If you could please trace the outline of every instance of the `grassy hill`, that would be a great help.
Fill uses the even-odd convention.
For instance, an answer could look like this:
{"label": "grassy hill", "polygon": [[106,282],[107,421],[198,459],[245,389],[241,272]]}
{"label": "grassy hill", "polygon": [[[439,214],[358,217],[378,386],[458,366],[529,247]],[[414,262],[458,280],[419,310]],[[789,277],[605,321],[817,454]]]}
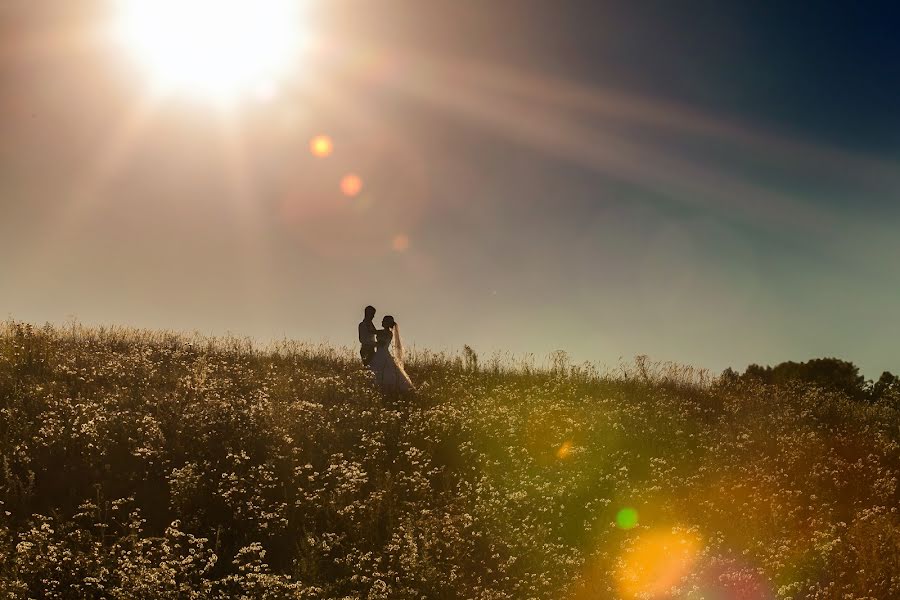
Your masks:
{"label": "grassy hill", "polygon": [[639,362],[615,376],[569,366],[560,354],[547,369],[477,366],[476,356],[420,355],[407,368],[421,389],[414,397],[381,397],[352,353],[286,342],[263,350],[241,339],[212,339],[124,329],[59,329],[6,322],[0,334],[0,596],[12,598],[357,598],[361,599],[690,598],[900,598],[900,415],[895,404],[865,404],[816,389],[723,383]]}

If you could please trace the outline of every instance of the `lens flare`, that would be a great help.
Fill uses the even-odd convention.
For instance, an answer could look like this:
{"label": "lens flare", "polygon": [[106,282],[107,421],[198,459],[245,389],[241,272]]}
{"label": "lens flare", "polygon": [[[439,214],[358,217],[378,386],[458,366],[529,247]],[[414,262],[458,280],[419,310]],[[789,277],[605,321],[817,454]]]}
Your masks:
{"label": "lens flare", "polygon": [[404,252],[409,248],[410,242],[409,238],[404,234],[398,234],[393,238],[392,243],[392,247],[394,251],[399,252]]}
{"label": "lens flare", "polygon": [[742,564],[737,560],[728,557],[716,556],[709,563],[698,577],[692,593],[688,596],[688,600],[772,600],[776,597],[771,581],[762,573],[761,569],[752,567],[747,564]]}
{"label": "lens flare", "polygon": [[638,523],[638,513],[634,508],[626,507],[619,510],[616,515],[616,523],[619,528],[627,530],[635,527]]}
{"label": "lens flare", "polygon": [[322,158],[330,156],[333,151],[333,140],[328,136],[324,135],[320,135],[310,139],[310,151],[315,157]]}
{"label": "lens flare", "polygon": [[617,576],[620,591],[625,598],[667,598],[672,587],[677,585],[685,576],[689,575],[700,553],[701,547],[699,538],[691,533],[673,530],[654,532],[638,539],[632,547],[628,549],[620,561]]}
{"label": "lens flare", "polygon": [[558,448],[556,454],[557,458],[561,459],[565,459],[571,456],[573,448],[573,443],[567,440]]}
{"label": "lens flare", "polygon": [[347,174],[341,179],[340,188],[343,194],[349,197],[355,197],[361,192],[363,185],[361,178],[354,174]]}

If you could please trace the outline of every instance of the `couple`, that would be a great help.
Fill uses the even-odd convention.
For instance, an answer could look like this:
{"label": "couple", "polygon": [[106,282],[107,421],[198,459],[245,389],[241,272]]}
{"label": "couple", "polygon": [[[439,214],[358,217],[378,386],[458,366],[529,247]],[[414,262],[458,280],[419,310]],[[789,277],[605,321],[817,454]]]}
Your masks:
{"label": "couple", "polygon": [[[363,362],[375,375],[376,379],[383,391],[413,391],[413,385],[402,364],[402,345],[398,325],[392,316],[385,316],[381,323],[383,329],[377,329],[373,321],[377,310],[371,306],[367,306],[364,311],[364,319],[358,325],[359,339],[361,345],[360,354]],[[392,340],[394,348],[393,355],[390,349]]]}

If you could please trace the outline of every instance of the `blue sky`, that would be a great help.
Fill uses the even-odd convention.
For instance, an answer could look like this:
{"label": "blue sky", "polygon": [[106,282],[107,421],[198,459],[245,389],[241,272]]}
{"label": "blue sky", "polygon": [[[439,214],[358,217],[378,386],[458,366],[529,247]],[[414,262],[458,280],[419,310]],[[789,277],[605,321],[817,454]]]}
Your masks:
{"label": "blue sky", "polygon": [[[896,347],[900,334],[900,235],[900,47],[898,10],[888,3],[828,4],[691,2],[385,2],[342,1],[315,5],[308,26],[312,48],[275,99],[222,114],[207,106],[172,99],[147,109],[140,76],[94,36],[104,5],[87,3],[77,10],[13,1],[0,15],[6,46],[0,58],[0,174],[0,313],[35,322],[82,321],[353,343],[355,325],[365,303],[396,316],[409,343],[439,349],[505,350],[542,357],[556,348],[609,366],[638,354],[711,368],[835,356],[859,363],[868,377],[900,369]],[[352,201],[335,192],[337,180],[348,171],[361,175],[364,191]],[[308,141],[319,133],[333,137],[335,154],[323,160],[309,156]],[[391,247],[397,235],[407,236],[408,248]]]}

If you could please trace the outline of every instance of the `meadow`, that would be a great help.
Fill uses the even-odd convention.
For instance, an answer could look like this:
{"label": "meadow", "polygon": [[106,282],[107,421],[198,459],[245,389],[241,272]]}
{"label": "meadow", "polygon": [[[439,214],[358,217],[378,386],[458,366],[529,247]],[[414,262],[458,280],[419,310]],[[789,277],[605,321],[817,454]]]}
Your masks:
{"label": "meadow", "polygon": [[808,385],[769,386],[723,380],[689,368],[638,360],[608,372],[571,362],[560,352],[539,364],[496,357],[484,361],[469,349],[458,355],[418,352],[406,368],[420,389],[414,396],[387,397],[380,394],[352,351],[288,341],[260,347],[247,340],[117,328],[50,327],[7,322],[0,327],[0,598],[225,599],[551,599],[662,598],[755,600],[769,598],[900,598],[900,398],[866,403]]}

